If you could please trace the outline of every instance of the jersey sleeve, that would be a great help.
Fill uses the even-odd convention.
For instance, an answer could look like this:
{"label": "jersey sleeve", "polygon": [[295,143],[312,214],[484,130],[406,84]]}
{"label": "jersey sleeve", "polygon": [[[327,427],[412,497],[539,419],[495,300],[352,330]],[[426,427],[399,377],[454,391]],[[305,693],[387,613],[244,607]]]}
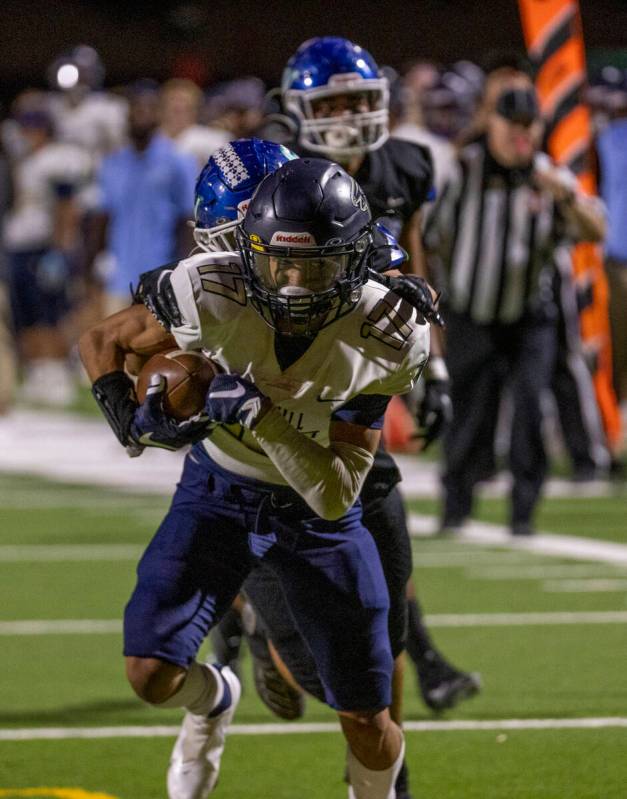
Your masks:
{"label": "jersey sleeve", "polygon": [[182,349],[210,348],[218,342],[217,331],[224,325],[234,322],[247,304],[245,285],[238,256],[231,253],[199,253],[179,262],[169,276],[170,292],[169,303],[175,303],[178,314],[175,320],[181,324],[171,325],[171,332]]}
{"label": "jersey sleeve", "polygon": [[420,376],[428,360],[430,343],[429,324],[414,322],[412,331],[400,353],[400,357],[395,363],[391,362],[388,376],[379,380],[369,388],[368,392],[389,396],[405,394],[411,390]]}
{"label": "jersey sleeve", "polygon": [[210,306],[210,295],[203,291],[196,265],[191,262],[195,259],[191,258],[179,263],[170,275],[170,284],[172,291],[172,298],[178,308],[180,324],[171,328],[171,332],[180,348],[185,350],[198,349],[203,346],[203,331],[216,322]]}
{"label": "jersey sleeve", "polygon": [[332,421],[339,421],[379,430],[383,428],[383,418],[388,404],[391,398],[389,395],[367,394],[363,394],[355,397],[341,407],[334,411],[331,417]]}

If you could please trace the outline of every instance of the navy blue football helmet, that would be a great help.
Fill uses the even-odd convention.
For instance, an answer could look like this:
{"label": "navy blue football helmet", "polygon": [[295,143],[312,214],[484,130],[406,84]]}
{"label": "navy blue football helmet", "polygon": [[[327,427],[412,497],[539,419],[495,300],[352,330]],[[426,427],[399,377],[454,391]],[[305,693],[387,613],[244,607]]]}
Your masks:
{"label": "navy blue football helmet", "polygon": [[235,140],[218,149],[210,158],[200,174],[196,184],[194,214],[195,218],[194,239],[200,248],[207,251],[234,251],[236,247],[234,232],[238,222],[242,219],[251,197],[261,180],[283,164],[298,157],[285,146],[255,138]]}
{"label": "navy blue football helmet", "polygon": [[283,74],[281,89],[284,107],[298,119],[300,124],[299,142],[303,147],[331,158],[340,159],[374,150],[381,146],[389,136],[388,123],[389,88],[387,78],[382,74],[373,58],[366,50],[344,38],[336,37],[317,37],[302,44],[288,62]]}
{"label": "navy blue football helmet", "polygon": [[262,181],[253,197],[237,234],[239,247],[243,257],[252,305],[269,325],[284,335],[313,336],[322,328],[349,312],[358,301],[365,282],[372,243],[372,220],[367,200],[357,182],[338,165],[323,159],[307,158],[289,162]]}

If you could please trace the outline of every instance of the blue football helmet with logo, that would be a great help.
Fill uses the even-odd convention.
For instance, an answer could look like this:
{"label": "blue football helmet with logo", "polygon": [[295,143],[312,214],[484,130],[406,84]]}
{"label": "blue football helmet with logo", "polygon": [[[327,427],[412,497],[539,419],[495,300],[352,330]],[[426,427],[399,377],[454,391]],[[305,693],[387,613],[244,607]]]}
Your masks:
{"label": "blue football helmet with logo", "polygon": [[194,238],[200,248],[207,251],[234,251],[236,247],[234,232],[238,222],[242,219],[251,197],[261,180],[288,161],[295,159],[296,155],[284,146],[256,138],[234,140],[218,149],[209,159],[199,176],[196,184],[194,214],[195,219]]}
{"label": "blue football helmet with logo", "polygon": [[366,197],[356,181],[339,165],[324,159],[306,158],[287,163],[262,181],[252,199],[237,233],[239,247],[243,257],[252,305],[269,325],[284,335],[313,336],[322,328],[349,312],[359,300],[361,289],[368,278],[369,257],[372,246],[372,220]]}
{"label": "blue football helmet with logo", "polygon": [[302,44],[288,62],[283,74],[281,89],[284,108],[298,119],[300,125],[299,142],[301,146],[335,159],[341,159],[374,150],[381,146],[389,136],[388,123],[389,85],[373,58],[366,50],[346,39],[338,37],[317,37]]}

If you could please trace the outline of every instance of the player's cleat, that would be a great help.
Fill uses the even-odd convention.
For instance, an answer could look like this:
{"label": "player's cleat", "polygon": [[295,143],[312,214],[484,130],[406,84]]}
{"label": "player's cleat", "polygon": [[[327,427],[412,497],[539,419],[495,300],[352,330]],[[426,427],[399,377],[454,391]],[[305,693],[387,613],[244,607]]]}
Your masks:
{"label": "player's cleat", "polygon": [[216,707],[209,716],[201,716],[186,712],[181,729],[174,747],[167,776],[168,799],[205,799],[214,789],[218,780],[221,757],[224,749],[226,732],[235,712],[241,693],[240,681],[229,667],[213,667],[223,680],[223,695]]}
{"label": "player's cleat", "polygon": [[253,629],[246,625],[245,633],[252,659],[254,683],[260,699],[273,714],[285,720],[295,720],[300,718],[304,715],[305,707],[305,695],[290,685],[279,672],[272,658],[266,637],[256,624]]}
{"label": "player's cleat", "polygon": [[468,673],[458,670],[451,665],[435,650],[429,650],[423,657],[418,667],[419,688],[425,704],[432,710],[437,712],[452,708],[460,702],[477,694],[481,688],[481,676],[477,673]]}

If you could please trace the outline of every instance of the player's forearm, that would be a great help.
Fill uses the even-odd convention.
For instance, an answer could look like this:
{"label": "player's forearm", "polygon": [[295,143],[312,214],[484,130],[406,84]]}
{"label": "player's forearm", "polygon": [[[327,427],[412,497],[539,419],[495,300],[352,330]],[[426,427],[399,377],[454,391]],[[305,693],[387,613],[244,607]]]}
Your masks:
{"label": "player's forearm", "polygon": [[116,371],[122,371],[124,367],[125,351],[119,346],[115,337],[102,325],[97,325],[84,333],[79,340],[79,354],[84,367],[92,383],[105,374]]}
{"label": "player's forearm", "polygon": [[335,442],[327,449],[293,428],[276,408],[271,408],[258,423],[254,431],[256,439],[287,482],[307,503],[318,516],[331,521],[340,518],[356,501],[366,476],[373,462],[373,455],[366,449],[356,445],[343,442]]}

